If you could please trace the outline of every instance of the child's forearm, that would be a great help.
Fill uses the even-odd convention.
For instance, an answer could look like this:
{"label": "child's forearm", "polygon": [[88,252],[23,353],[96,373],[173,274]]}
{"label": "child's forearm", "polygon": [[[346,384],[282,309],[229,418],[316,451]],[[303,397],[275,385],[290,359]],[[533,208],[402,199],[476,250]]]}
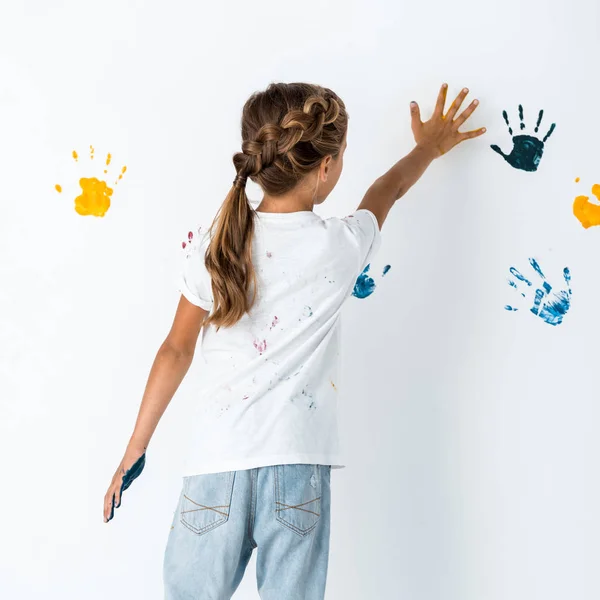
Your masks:
{"label": "child's forearm", "polygon": [[441,155],[440,151],[432,146],[417,145],[411,152],[396,163],[382,176],[379,179],[383,186],[389,188],[392,201],[396,201],[406,193],[418,180],[423,174],[434,159]]}
{"label": "child's forearm", "polygon": [[186,374],[193,360],[193,353],[184,353],[164,342],[157,354],[151,369],[132,436],[128,445],[146,449],[160,419]]}
{"label": "child's forearm", "polygon": [[377,217],[380,229],[394,203],[407,192],[422,175],[434,159],[440,154],[439,150],[430,146],[417,145],[410,153],[400,160],[372,184],[358,208],[365,208],[371,210]]}

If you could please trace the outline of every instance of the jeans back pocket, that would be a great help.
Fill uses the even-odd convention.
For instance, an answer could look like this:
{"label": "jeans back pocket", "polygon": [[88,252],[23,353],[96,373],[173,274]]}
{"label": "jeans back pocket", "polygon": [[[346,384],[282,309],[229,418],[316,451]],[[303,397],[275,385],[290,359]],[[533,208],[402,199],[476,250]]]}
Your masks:
{"label": "jeans back pocket", "polygon": [[321,465],[305,464],[284,464],[275,466],[274,476],[275,498],[275,510],[277,521],[303,537],[315,528],[319,520],[321,512],[321,499],[323,471]]}
{"label": "jeans back pocket", "polygon": [[216,528],[228,521],[235,475],[235,471],[203,474],[186,477],[184,482],[182,504],[180,516],[181,523],[196,534],[201,535]]}

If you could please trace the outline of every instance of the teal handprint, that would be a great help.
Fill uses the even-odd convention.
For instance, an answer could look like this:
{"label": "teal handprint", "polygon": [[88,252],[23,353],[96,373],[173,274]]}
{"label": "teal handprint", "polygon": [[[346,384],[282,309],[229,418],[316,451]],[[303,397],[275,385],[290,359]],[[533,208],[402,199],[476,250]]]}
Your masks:
{"label": "teal handprint", "polygon": [[[552,123],[548,132],[542,140],[534,136],[528,135],[517,135],[513,136],[513,150],[507,155],[496,145],[491,145],[491,148],[502,156],[514,168],[531,172],[536,171],[542,158],[545,143],[554,131],[556,124]],[[519,111],[520,129],[525,129],[522,104],[518,106]],[[540,109],[535,129],[535,133],[537,133],[542,120],[544,111]],[[502,113],[510,134],[512,137],[513,131],[510,125],[506,110]]]}

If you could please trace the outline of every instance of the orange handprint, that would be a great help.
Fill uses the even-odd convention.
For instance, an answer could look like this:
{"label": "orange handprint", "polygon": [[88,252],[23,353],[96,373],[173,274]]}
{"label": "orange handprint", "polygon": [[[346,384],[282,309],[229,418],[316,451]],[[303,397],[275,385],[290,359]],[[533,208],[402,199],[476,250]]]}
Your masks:
{"label": "orange handprint", "polygon": [[[590,202],[590,198],[584,195],[580,195],[575,198],[573,205],[573,212],[575,216],[580,222],[584,228],[600,225],[600,204]],[[598,201],[600,203],[600,184],[593,184],[591,191]],[[578,177],[575,181],[579,181]]]}
{"label": "orange handprint", "polygon": [[[103,217],[110,207],[113,190],[105,181],[94,177],[83,177],[78,181],[81,188],[81,194],[75,198],[75,209],[77,213],[83,216],[94,216]],[[104,174],[108,174],[108,168],[113,157],[108,152],[105,163]],[[115,186],[122,178],[128,167],[123,166],[119,175],[114,184]],[[94,148],[90,145],[90,160],[94,161]],[[73,150],[72,157],[76,163],[79,158],[77,152]],[[55,187],[57,192],[62,193],[62,188],[58,183]]]}

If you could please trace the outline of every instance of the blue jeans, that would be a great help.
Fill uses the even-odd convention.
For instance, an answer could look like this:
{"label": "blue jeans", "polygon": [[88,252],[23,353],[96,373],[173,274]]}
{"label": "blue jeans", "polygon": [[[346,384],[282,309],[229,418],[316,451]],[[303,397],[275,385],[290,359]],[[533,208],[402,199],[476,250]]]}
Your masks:
{"label": "blue jeans", "polygon": [[166,600],[229,600],[239,585],[253,550],[257,549],[257,584],[261,600],[324,600],[328,562],[330,525],[330,465],[284,464],[250,469],[184,477],[164,556],[163,577]]}

